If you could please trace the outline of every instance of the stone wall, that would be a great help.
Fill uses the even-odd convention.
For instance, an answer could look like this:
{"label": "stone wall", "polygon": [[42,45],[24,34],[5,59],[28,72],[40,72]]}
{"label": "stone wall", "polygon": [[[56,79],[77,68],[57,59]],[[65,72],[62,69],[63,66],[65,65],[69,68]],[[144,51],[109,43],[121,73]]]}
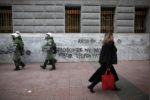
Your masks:
{"label": "stone wall", "polygon": [[[114,7],[115,9],[114,24],[114,33],[134,33],[134,12],[136,7],[149,8],[149,0],[0,0],[0,5],[8,5],[12,6],[13,22],[13,31],[19,30],[20,32],[25,33],[45,33],[49,32],[56,33],[65,33],[65,7],[68,6],[80,6],[81,8],[81,33],[100,33],[101,13],[100,11],[101,7]],[[150,31],[149,30],[148,25],[149,27],[149,23],[148,23],[146,23],[147,28],[146,32]],[[149,18],[149,16],[147,16],[147,22],[148,22]]]}
{"label": "stone wall", "polygon": [[[57,34],[53,34],[54,39],[57,45],[57,49],[58,51],[56,57],[57,58],[59,62],[67,62],[86,61],[98,61],[99,55],[99,53],[101,49],[101,44],[104,36],[105,35],[100,33],[98,34],[95,33],[91,34],[86,33],[84,34],[69,34],[59,33]],[[123,34],[114,34],[115,42],[116,46],[118,49],[118,59],[121,60],[145,60],[149,59],[149,34],[135,34],[125,33]],[[41,48],[44,43],[46,42],[44,39],[45,35],[44,34],[36,33],[38,34],[27,33],[23,33],[22,36],[25,46],[25,54],[23,58],[25,62],[43,62],[45,58],[45,53],[41,51],[43,50]],[[5,51],[8,49],[6,48],[11,42],[10,34],[0,34],[0,49]],[[1,53],[0,62],[1,63],[11,62],[11,57],[10,55],[2,54]],[[29,55],[26,54],[27,50],[31,51],[31,54]]]}
{"label": "stone wall", "polygon": [[13,26],[14,31],[19,30],[22,32],[29,33],[44,33],[48,32],[57,33],[64,33],[65,31],[65,26],[64,28],[65,22],[64,23],[65,17],[65,8],[63,4],[55,2],[51,0],[45,0],[47,1],[41,0],[38,1],[34,0],[14,0],[12,8],[13,12]]}
{"label": "stone wall", "polygon": [[[118,56],[119,60],[145,60],[149,59],[149,39],[148,35],[149,31],[149,14],[147,17],[147,22],[146,24],[147,28],[146,33],[142,33],[134,34],[134,27],[135,7],[143,8],[149,8],[149,0],[0,0],[0,6],[12,6],[13,31],[20,31],[22,36],[25,43],[25,51],[31,50],[31,55],[25,55],[24,61],[29,62],[44,62],[45,53],[41,52],[41,47],[44,43],[44,33],[50,32],[54,33],[54,38],[57,44],[58,48],[58,53],[55,57],[59,59],[57,60],[62,62],[73,61],[98,61],[99,52],[101,48],[101,44],[104,34],[100,32],[101,24],[101,7],[115,7],[114,26],[114,33],[116,45],[118,49]],[[65,34],[65,6],[81,6],[81,33],[76,34],[70,33]],[[6,50],[6,47],[11,41],[9,32],[4,34],[0,33],[0,49]],[[2,54],[0,56],[0,62],[2,63],[7,62],[11,62],[11,56]]]}

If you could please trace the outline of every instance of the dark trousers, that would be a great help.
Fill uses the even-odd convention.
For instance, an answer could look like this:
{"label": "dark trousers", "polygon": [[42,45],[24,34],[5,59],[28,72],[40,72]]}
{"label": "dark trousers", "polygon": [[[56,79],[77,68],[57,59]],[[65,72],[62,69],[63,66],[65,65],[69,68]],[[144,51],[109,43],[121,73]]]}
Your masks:
{"label": "dark trousers", "polygon": [[51,64],[54,69],[55,67],[55,63],[53,61],[49,60],[46,59],[44,63],[43,68],[46,68],[46,66],[49,62]]}
{"label": "dark trousers", "polygon": [[[91,85],[92,88],[99,83],[102,79],[101,80],[102,75],[104,75],[106,71],[107,67],[106,65],[108,64],[101,64],[101,67],[97,69],[97,71],[93,74],[89,80],[92,84]],[[114,76],[115,80],[116,81],[120,80],[119,79],[117,74],[112,64],[110,67],[110,70]]]}
{"label": "dark trousers", "polygon": [[17,61],[14,61],[14,62],[16,69],[20,69],[19,66],[21,65],[23,67],[26,65],[20,60]]}

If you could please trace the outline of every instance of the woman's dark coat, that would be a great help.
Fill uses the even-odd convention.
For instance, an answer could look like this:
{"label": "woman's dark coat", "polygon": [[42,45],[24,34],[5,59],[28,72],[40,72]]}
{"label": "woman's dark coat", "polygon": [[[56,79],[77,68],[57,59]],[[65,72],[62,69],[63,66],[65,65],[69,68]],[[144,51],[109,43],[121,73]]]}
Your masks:
{"label": "woman's dark coat", "polygon": [[89,80],[91,82],[96,81],[98,81],[96,82],[101,81],[101,77],[105,72],[107,68],[110,68],[110,70],[114,76],[115,77],[115,81],[119,80],[116,72],[112,64],[117,64],[117,48],[115,46],[113,41],[109,41],[109,42],[104,44],[102,47],[99,58],[99,62],[101,65],[101,67],[97,69],[97,70],[92,76]]}

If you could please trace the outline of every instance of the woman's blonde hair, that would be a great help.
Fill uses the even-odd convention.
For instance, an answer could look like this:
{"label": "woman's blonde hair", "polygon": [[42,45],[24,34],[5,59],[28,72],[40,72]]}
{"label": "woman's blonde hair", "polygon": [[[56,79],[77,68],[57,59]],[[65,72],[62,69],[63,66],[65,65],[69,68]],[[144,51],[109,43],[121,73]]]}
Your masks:
{"label": "woman's blonde hair", "polygon": [[102,43],[102,45],[103,45],[108,42],[109,42],[111,37],[113,34],[111,33],[105,33],[104,39]]}

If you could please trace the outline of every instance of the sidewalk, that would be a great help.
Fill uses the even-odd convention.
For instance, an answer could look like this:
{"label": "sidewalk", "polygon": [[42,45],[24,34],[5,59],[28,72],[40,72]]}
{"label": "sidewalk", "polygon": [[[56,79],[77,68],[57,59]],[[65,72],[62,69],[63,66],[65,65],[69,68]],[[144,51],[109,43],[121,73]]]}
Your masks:
{"label": "sidewalk", "polygon": [[[20,71],[13,71],[14,65],[12,64],[0,64],[0,100],[136,100],[142,100],[140,99],[136,99],[136,97],[141,98],[142,96],[143,100],[147,100],[148,95],[148,84],[149,62],[147,61],[119,61],[118,65],[114,66],[119,75],[120,80],[117,82],[118,86],[122,89],[120,92],[109,91],[105,91],[101,90],[101,84],[99,84],[93,89],[97,92],[93,94],[91,94],[87,88],[87,86],[91,83],[87,82],[90,77],[100,65],[96,62],[89,62],[67,63],[57,63],[55,71],[50,71],[48,70],[52,67],[48,65],[46,70],[44,70],[39,67],[42,63],[27,63],[25,69],[24,69]],[[129,92],[132,91],[132,93]]]}

